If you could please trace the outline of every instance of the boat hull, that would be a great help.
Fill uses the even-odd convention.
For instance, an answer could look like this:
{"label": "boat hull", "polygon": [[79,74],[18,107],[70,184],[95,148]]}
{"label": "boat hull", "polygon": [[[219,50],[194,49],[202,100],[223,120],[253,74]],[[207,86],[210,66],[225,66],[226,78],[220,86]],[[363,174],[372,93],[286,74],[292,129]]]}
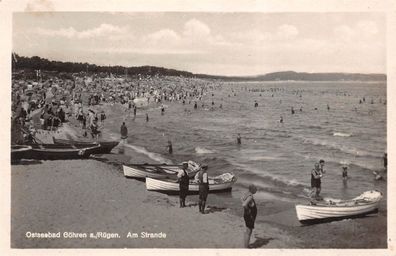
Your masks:
{"label": "boat hull", "polygon": [[358,214],[350,215],[346,216],[334,217],[329,217],[318,219],[311,219],[299,220],[300,223],[304,225],[310,225],[322,223],[337,221],[345,219],[361,218],[371,214],[375,214],[379,212],[378,208],[376,208],[370,211]]}
{"label": "boat hull", "polygon": [[87,158],[96,151],[99,145],[92,145],[89,147],[82,147],[61,145],[49,144],[44,144],[40,145],[31,145],[32,149],[26,153],[25,158],[29,159],[42,160],[55,160],[76,159],[80,159]]}
{"label": "boat hull", "polygon": [[[128,178],[143,179],[147,177],[158,179],[177,179],[177,169],[173,172],[166,172],[161,168],[154,168],[156,167],[151,168],[132,166],[123,165],[123,168],[124,176]],[[181,167],[177,167],[178,170]],[[165,166],[168,167],[170,166]]]}
{"label": "boat hull", "polygon": [[[150,178],[146,178],[146,189],[150,191],[154,191],[163,193],[168,194],[180,194],[179,184],[176,180],[168,180],[166,179],[162,180]],[[218,183],[214,183],[214,180],[212,179],[209,180],[209,193],[213,193],[228,192],[232,190],[232,187],[236,180],[234,177],[232,180],[224,182]],[[190,180],[189,189],[188,194],[199,194],[199,184],[195,183]]]}
{"label": "boat hull", "polygon": [[11,163],[18,163],[21,159],[26,158],[26,156],[32,149],[32,147],[31,146],[19,145],[12,145],[11,148]]}
{"label": "boat hull", "polygon": [[[124,176],[128,178],[143,179],[147,177],[158,179],[173,179],[173,180],[177,179],[177,173],[182,169],[182,165],[178,165],[156,164],[136,164],[134,165],[123,165]],[[196,173],[200,170],[200,165],[192,161],[188,161],[188,165],[187,172],[190,177],[194,177]]]}
{"label": "boat hull", "polygon": [[[100,147],[96,149],[94,153],[92,154],[107,154],[111,153],[112,149],[118,145],[119,143],[119,141],[98,141],[97,143],[101,146]],[[91,145],[97,142],[74,141],[73,140],[59,139],[53,138],[54,144],[63,145],[74,145],[80,147],[86,146],[86,147]]]}
{"label": "boat hull", "polygon": [[326,199],[322,202],[315,203],[314,205],[296,205],[296,209],[297,217],[300,222],[304,224],[312,224],[316,223],[325,222],[347,218],[352,218],[361,217],[370,214],[378,212],[378,207],[382,194],[377,191],[369,191],[364,193],[360,196],[354,199],[345,201],[339,200],[332,200]]}

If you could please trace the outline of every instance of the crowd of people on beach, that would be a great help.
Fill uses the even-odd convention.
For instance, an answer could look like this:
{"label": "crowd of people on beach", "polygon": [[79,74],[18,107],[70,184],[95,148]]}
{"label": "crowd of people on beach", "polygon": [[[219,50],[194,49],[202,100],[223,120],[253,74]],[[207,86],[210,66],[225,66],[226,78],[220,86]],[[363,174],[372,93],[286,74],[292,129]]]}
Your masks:
{"label": "crowd of people on beach", "polygon": [[[15,133],[20,133],[22,127],[26,130],[33,129],[54,130],[69,119],[76,119],[79,123],[84,135],[87,136],[87,131],[91,133],[93,138],[98,136],[106,118],[106,113],[98,106],[106,103],[113,105],[118,103],[124,106],[126,112],[136,118],[138,108],[146,108],[151,104],[155,106],[160,106],[161,115],[165,114],[164,102],[179,102],[183,104],[200,101],[209,89],[214,86],[206,80],[178,77],[143,76],[133,77],[116,77],[112,75],[105,77],[96,74],[78,73],[66,78],[54,72],[40,72],[36,79],[28,79],[24,77],[13,77],[12,84],[12,128]],[[144,119],[149,123],[149,117],[147,112]],[[21,143],[21,141],[14,141],[14,143]]]}

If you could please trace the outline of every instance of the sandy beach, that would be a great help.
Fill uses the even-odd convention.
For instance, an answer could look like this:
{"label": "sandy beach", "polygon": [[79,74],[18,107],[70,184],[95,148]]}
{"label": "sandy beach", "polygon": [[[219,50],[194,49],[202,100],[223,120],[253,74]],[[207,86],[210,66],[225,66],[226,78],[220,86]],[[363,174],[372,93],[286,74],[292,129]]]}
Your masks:
{"label": "sandy beach", "polygon": [[[113,164],[108,164],[93,159],[89,160],[45,161],[12,166],[11,247],[16,248],[243,248],[242,238],[245,229],[241,211],[237,212],[219,207],[214,200],[209,200],[207,214],[203,215],[198,212],[197,197],[192,195],[187,198],[187,208],[178,208],[178,197],[146,191],[144,182],[125,178],[121,169]],[[256,223],[251,244],[255,248],[386,248],[386,240],[376,238],[378,233],[386,233],[386,204],[382,204],[378,216],[340,221],[317,225],[301,227],[297,222],[294,209],[286,203],[282,212],[271,212],[271,202],[259,209],[259,214],[265,215],[265,221]],[[31,236],[48,234],[48,232],[59,236],[59,238],[36,238]],[[136,154],[134,158],[144,162],[146,156]],[[147,238],[153,235],[157,238]]]}
{"label": "sandy beach", "polygon": [[[244,225],[242,218],[230,214],[227,209],[218,212],[215,206],[208,204],[208,214],[203,215],[198,212],[196,202],[196,197],[189,197],[187,201],[188,208],[182,209],[178,208],[178,198],[152,192],[147,192],[144,183],[139,181],[125,178],[119,168],[93,160],[75,160],[71,161],[46,161],[39,164],[13,166],[12,175],[12,216],[11,247],[16,248],[241,248]],[[286,235],[280,230],[272,228],[271,234],[258,233],[259,239],[266,239],[266,246],[273,247],[286,247],[292,245],[286,242]],[[29,233],[60,233],[61,238],[46,239],[38,238],[28,238]],[[90,238],[89,234],[99,232],[105,232],[109,234],[118,234],[116,238]],[[165,238],[145,238],[142,232],[164,234]],[[89,238],[63,238],[64,235],[74,236],[83,233],[87,234]],[[264,225],[262,231],[270,229],[270,225]]]}

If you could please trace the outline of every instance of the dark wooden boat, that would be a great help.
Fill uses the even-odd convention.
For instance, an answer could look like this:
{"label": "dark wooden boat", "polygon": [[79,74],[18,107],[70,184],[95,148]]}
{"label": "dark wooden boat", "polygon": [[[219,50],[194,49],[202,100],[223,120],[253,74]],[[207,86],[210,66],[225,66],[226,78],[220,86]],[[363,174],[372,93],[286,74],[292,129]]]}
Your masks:
{"label": "dark wooden boat", "polygon": [[94,154],[96,150],[101,146],[97,144],[90,144],[89,146],[85,145],[84,146],[72,145],[67,145],[45,144],[33,144],[29,146],[33,147],[30,151],[26,152],[24,157],[27,159],[46,160],[52,160],[75,159],[79,159],[88,158],[92,154]]}
{"label": "dark wooden boat", "polygon": [[11,163],[18,163],[21,159],[26,158],[26,154],[30,151],[32,150],[32,148],[31,146],[23,145],[11,145]]}
{"label": "dark wooden boat", "polygon": [[119,144],[119,141],[100,141],[96,142],[88,141],[77,141],[65,139],[61,139],[53,138],[53,140],[54,144],[61,145],[74,145],[79,147],[80,146],[88,146],[93,144],[93,143],[98,144],[101,146],[92,154],[108,154],[111,152],[113,148]]}

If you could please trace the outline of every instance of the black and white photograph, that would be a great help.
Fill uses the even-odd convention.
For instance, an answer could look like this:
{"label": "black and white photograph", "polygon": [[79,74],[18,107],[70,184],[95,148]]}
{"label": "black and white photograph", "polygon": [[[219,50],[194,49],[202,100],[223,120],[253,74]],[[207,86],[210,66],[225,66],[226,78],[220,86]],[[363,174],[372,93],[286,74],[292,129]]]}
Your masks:
{"label": "black and white photograph", "polygon": [[9,167],[8,212],[9,237],[4,237],[10,250],[30,249],[84,249],[237,249],[266,253],[265,249],[377,249],[387,255],[394,251],[388,200],[393,194],[390,189],[392,176],[388,166],[388,153],[392,154],[389,137],[390,92],[392,85],[389,81],[390,17],[386,10],[330,11],[254,10],[239,9],[145,9],[133,8],[89,9],[84,5],[64,9],[62,1],[34,0],[9,12],[9,47],[3,57],[8,65],[0,70],[9,80],[2,108],[8,110],[2,123],[9,123],[9,140],[3,140],[7,161],[2,164]]}

